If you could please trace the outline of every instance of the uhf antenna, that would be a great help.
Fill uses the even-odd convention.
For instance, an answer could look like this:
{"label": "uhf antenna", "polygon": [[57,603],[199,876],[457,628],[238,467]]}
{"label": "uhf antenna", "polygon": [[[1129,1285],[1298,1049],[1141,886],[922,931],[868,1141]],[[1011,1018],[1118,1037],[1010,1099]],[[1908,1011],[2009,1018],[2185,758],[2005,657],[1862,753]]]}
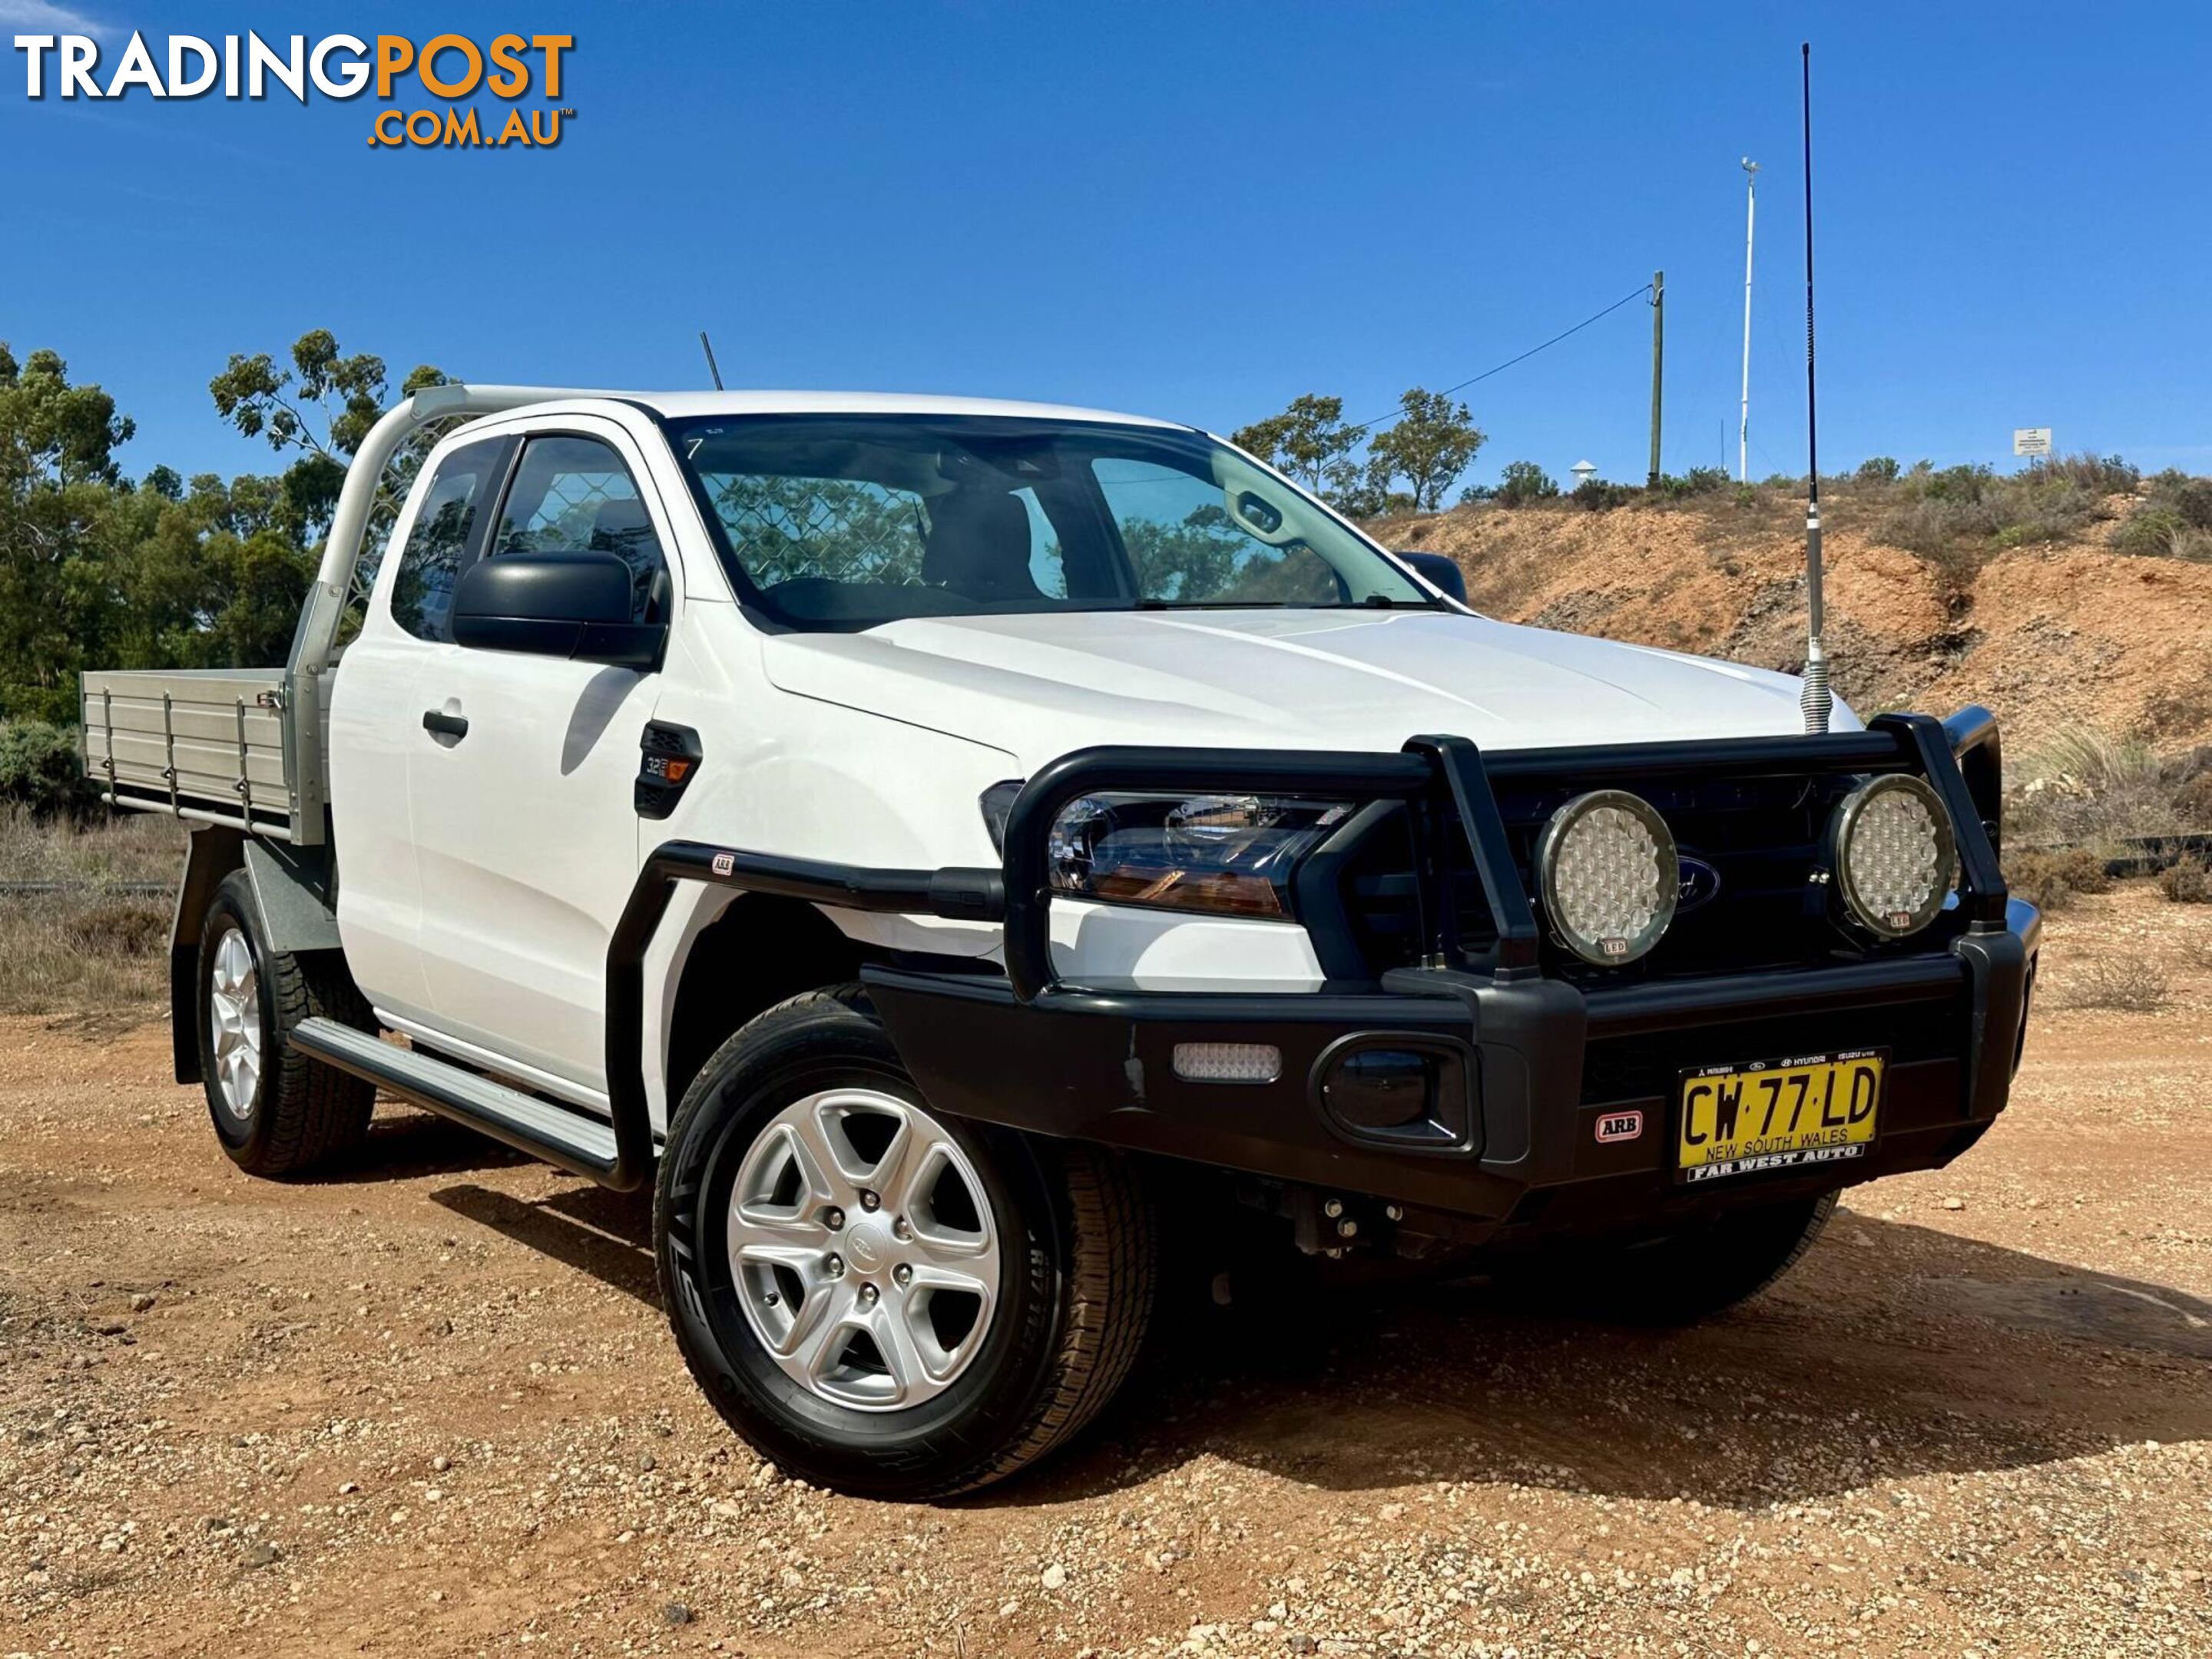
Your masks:
{"label": "uhf antenna", "polygon": [[1810,48],[1808,41],[1802,46],[1802,102],[1804,155],[1808,479],[1807,530],[1807,562],[1808,620],[1808,651],[1801,694],[1801,706],[1807,733],[1827,732],[1832,703],[1821,638],[1824,623],[1822,535],[1819,506],[1814,335],[1812,157],[1810,117]]}
{"label": "uhf antenna", "polygon": [[699,333],[699,339],[705,355],[714,387],[718,392],[724,389],[723,383],[707,331],[702,329]]}

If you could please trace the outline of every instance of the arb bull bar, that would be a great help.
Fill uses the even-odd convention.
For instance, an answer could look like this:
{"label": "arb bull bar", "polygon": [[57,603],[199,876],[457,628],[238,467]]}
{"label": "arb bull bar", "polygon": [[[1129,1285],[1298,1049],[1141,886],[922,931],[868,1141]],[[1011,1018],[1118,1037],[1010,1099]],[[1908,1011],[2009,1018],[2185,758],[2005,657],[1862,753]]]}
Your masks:
{"label": "arb bull bar", "polygon": [[[1885,1042],[1897,1032],[1881,1133],[1872,1155],[1850,1164],[1715,1184],[1820,1185],[1942,1164],[1973,1141],[2006,1103],[2032,982],[2039,917],[2008,895],[1998,862],[1999,752],[1995,720],[1974,708],[1950,718],[1885,714],[1863,732],[1482,753],[1463,738],[1415,738],[1396,754],[1101,747],[1062,757],[1027,781],[1010,811],[1000,869],[865,870],[679,841],[649,859],[609,949],[606,1035],[610,1096],[619,1156],[598,1178],[623,1187],[643,1180],[653,1153],[642,1059],[644,954],[679,882],[709,883],[842,908],[1002,922],[1004,975],[968,965],[872,966],[862,975],[902,1056],[935,1109],[991,1123],[1200,1161],[1258,1177],[1376,1200],[1408,1225],[1474,1239],[1545,1224],[1589,1228],[1709,1200],[1671,1182],[1672,1080],[1685,1065]],[[1571,780],[1577,790],[1709,775],[1844,776],[1890,772],[1922,776],[1949,809],[1961,864],[1956,908],[1942,943],[1852,960],[1615,984],[1576,983],[1545,970],[1541,931],[1496,793],[1522,780]],[[1279,993],[1143,990],[1062,981],[1051,954],[1048,855],[1050,826],[1067,803],[1095,792],[1188,790],[1406,803],[1414,854],[1419,959],[1360,985]],[[1330,1082],[1369,1052],[1400,1064],[1414,1055],[1432,1110],[1381,1127],[1334,1109]],[[1216,1082],[1177,1064],[1177,1048],[1224,1043],[1282,1057],[1272,1078]],[[1491,925],[1478,951],[1462,940],[1449,887],[1454,862],[1472,866]],[[1634,1119],[1638,1134],[1599,1136],[1596,1125]]]}

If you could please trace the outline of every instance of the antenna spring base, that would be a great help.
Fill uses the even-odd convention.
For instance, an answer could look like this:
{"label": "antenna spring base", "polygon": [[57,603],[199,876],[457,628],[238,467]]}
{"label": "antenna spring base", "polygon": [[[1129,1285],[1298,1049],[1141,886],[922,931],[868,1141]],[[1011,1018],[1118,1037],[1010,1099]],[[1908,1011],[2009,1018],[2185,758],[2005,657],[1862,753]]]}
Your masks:
{"label": "antenna spring base", "polygon": [[1833,701],[1829,684],[1828,665],[1815,645],[1807,664],[1802,679],[1800,702],[1808,734],[1821,734],[1828,732]]}

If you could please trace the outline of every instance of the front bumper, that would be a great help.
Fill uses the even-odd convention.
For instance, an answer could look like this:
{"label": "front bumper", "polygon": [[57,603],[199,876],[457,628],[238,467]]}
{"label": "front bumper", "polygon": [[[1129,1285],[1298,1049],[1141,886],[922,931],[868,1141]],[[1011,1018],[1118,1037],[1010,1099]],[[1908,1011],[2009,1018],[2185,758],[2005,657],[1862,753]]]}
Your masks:
{"label": "front bumper", "polygon": [[[1383,1221],[1423,1233],[1477,1242],[1559,1231],[1599,1230],[1943,1164],[1975,1141],[2007,1103],[2034,975],[2039,915],[2008,895],[1996,854],[2000,761],[1995,720],[1971,708],[1942,723],[1923,715],[1882,715],[1865,732],[1480,755],[1462,738],[1415,738],[1397,755],[1106,748],[1064,756],[1028,781],[1011,808],[1000,869],[866,870],[687,842],[664,844],[648,861],[610,948],[607,1030],[611,1103],[618,1131],[647,1136],[641,1057],[641,962],[677,884],[702,881],[797,897],[819,905],[1002,922],[1005,977],[963,963],[876,964],[863,974],[899,1054],[939,1110],[1016,1128],[1187,1159],[1333,1195],[1375,1200]],[[1961,872],[1955,908],[1921,949],[1815,957],[1754,972],[1698,969],[1584,987],[1546,969],[1541,934],[1499,788],[1526,827],[1531,793],[1720,777],[1745,810],[1762,811],[1759,781],[1851,779],[1881,771],[1917,774],[1942,796],[1956,836]],[[1389,967],[1349,989],[1284,994],[1162,993],[1060,982],[1049,939],[1048,830],[1061,808],[1081,794],[1120,789],[1230,790],[1401,803],[1412,836],[1419,966]],[[1680,1184],[1672,1166],[1679,1077],[1687,1070],[1868,1048],[1890,1054],[1878,1135],[1863,1157]],[[1328,1091],[1341,1058],[1364,1047],[1425,1054],[1435,1109],[1414,1133],[1347,1115]],[[1177,1046],[1200,1043],[1273,1048],[1281,1064],[1268,1081],[1210,1083],[1177,1074]],[[1464,936],[1455,861],[1479,884],[1486,939]]]}
{"label": "front bumper", "polygon": [[[1960,935],[1948,951],[1869,963],[1662,983],[1589,994],[1553,978],[1509,981],[1447,969],[1395,972],[1377,994],[1192,994],[1048,988],[1025,1004],[1005,981],[974,975],[871,969],[865,977],[892,1039],[932,1104],[954,1114],[1024,1130],[1174,1157],[1397,1206],[1407,1228],[1474,1241],[1518,1232],[1613,1229],[1644,1217],[1828,1188],[1947,1163],[1972,1143],[2005,1106],[2019,1054],[2041,921],[2033,906],[2012,900],[2002,924]],[[1687,1188],[1673,1176],[1677,1074],[1702,1065],[1877,1045],[1892,1052],[1879,1134],[1866,1157]],[[1395,1142],[1344,1123],[1325,1107],[1320,1085],[1328,1064],[1348,1045],[1396,1046],[1408,1041],[1468,1061],[1437,1068],[1448,1085],[1464,1088],[1465,1132],[1450,1145]],[[1176,1073],[1177,1044],[1271,1044],[1284,1055],[1279,1077],[1266,1083],[1190,1081]],[[1640,1113],[1635,1136],[1599,1140],[1598,1123]]]}

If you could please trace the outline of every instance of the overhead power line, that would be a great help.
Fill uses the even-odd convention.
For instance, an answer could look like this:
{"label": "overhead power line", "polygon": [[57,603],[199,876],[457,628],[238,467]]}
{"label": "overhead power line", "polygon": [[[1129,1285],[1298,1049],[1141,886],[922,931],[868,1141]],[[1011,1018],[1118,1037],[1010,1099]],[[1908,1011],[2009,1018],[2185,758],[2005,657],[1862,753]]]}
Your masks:
{"label": "overhead power line", "polygon": [[[1443,390],[1438,395],[1449,396],[1485,380],[1557,344],[1637,299],[1651,295],[1652,283],[1646,282],[1602,309],[1552,337],[1473,377]],[[1353,424],[1368,428],[1399,411],[1393,410],[1376,417]]]}

